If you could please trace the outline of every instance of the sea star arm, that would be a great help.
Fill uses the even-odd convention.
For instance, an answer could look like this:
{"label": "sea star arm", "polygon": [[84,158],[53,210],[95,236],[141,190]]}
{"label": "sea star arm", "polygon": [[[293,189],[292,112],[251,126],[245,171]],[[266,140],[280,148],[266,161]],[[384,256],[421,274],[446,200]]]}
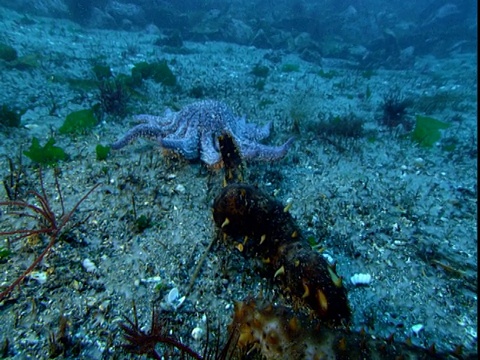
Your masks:
{"label": "sea star arm", "polygon": [[139,115],[134,115],[133,118],[136,122],[141,123],[147,123],[154,124],[159,123],[162,121],[162,117],[158,116],[151,115],[147,114],[137,114]]}
{"label": "sea star arm", "polygon": [[271,127],[271,122],[268,123],[263,126],[259,126],[255,124],[251,123],[247,123],[244,115],[243,117],[237,118],[233,121],[229,121],[230,128],[232,133],[241,138],[247,139],[253,142],[257,142],[266,138],[270,135]]}
{"label": "sea star arm", "polygon": [[218,145],[218,141],[211,132],[207,132],[201,135],[201,148],[200,157],[203,162],[210,166],[217,164],[221,161],[221,157],[220,152]]}
{"label": "sea star arm", "polygon": [[242,155],[245,159],[250,159],[260,161],[273,161],[281,159],[284,157],[294,141],[294,137],[290,137],[283,145],[279,146],[270,146],[258,143],[241,141],[238,141]]}
{"label": "sea star arm", "polygon": [[162,129],[158,126],[154,125],[150,123],[143,123],[136,126],[129,130],[122,138],[111,144],[111,149],[117,150],[122,148],[134,140],[139,137],[152,138],[156,139],[161,138],[163,133]]}
{"label": "sea star arm", "polygon": [[192,137],[179,138],[167,137],[160,140],[161,145],[165,148],[181,154],[183,156],[188,160],[193,160],[199,158],[199,145],[198,140],[196,136],[190,136]]}
{"label": "sea star arm", "polygon": [[271,129],[271,124],[270,122],[261,127],[256,125],[257,124],[245,124],[245,137],[252,141],[257,142],[266,138],[269,137]]}

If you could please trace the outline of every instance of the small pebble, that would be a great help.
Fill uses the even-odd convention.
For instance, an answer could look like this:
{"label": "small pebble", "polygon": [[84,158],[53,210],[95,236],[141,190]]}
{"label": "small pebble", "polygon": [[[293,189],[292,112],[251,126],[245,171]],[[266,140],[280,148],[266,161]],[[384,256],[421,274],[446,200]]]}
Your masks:
{"label": "small pebble", "polygon": [[82,288],[82,284],[76,280],[73,280],[71,284],[71,285],[73,288],[74,289],[78,291],[79,290]]}

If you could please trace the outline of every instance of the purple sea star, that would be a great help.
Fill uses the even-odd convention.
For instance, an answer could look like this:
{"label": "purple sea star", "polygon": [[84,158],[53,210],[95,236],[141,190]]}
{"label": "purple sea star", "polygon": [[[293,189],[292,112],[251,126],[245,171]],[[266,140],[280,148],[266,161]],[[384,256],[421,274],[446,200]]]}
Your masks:
{"label": "purple sea star", "polygon": [[180,154],[187,159],[194,160],[199,158],[208,165],[215,165],[220,163],[221,159],[217,137],[226,132],[233,136],[243,157],[250,160],[256,160],[271,161],[283,158],[293,142],[293,138],[288,139],[282,146],[270,146],[259,143],[259,141],[269,136],[271,127],[270,123],[260,127],[254,124],[247,124],[245,117],[236,117],[228,106],[223,102],[211,100],[205,100],[190,104],[178,112],[167,109],[163,116],[143,115],[138,115],[133,118],[141,123],[131,129],[120,139],[111,145],[111,149],[119,149],[125,146],[138,137],[155,138],[163,148],[168,149]]}

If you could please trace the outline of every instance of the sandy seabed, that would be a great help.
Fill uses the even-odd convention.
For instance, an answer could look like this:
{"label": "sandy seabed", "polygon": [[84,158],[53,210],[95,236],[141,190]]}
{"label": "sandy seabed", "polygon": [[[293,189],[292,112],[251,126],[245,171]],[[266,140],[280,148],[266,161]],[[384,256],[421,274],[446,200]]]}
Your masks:
{"label": "sandy seabed", "polygon": [[[58,178],[67,210],[97,183],[102,183],[77,210],[71,223],[79,223],[64,240],[58,242],[36,270],[36,278],[47,276],[43,283],[30,276],[0,306],[0,341],[8,339],[11,358],[49,358],[49,335],[58,332],[60,316],[66,317],[72,341],[79,344],[79,358],[125,358],[119,345],[124,342],[119,325],[125,315],[132,317],[132,301],[136,304],[140,323],[149,324],[153,304],[168,312],[173,333],[193,347],[201,350],[204,339],[194,340],[190,334],[195,327],[206,328],[205,319],[225,329],[231,318],[234,302],[259,293],[288,304],[272,281],[259,276],[254,263],[218,242],[208,254],[192,290],[180,307],[173,309],[164,298],[173,287],[183,296],[198,262],[211,240],[218,235],[211,217],[212,202],[222,185],[222,172],[201,164],[166,157],[156,143],[140,140],[110,155],[106,161],[96,161],[95,146],[113,142],[132,126],[131,118],[106,117],[91,133],[74,137],[56,133],[68,114],[76,110],[89,108],[98,101],[98,90],[80,90],[65,79],[93,79],[92,66],[97,60],[110,65],[114,74],[129,74],[134,63],[167,59],[179,85],[172,89],[146,80],[138,91],[141,96],[130,99],[132,113],[162,114],[167,105],[183,106],[194,101],[191,89],[202,86],[205,97],[225,101],[239,115],[246,114],[248,121],[261,124],[272,120],[275,132],[266,143],[280,144],[293,134],[297,138],[287,157],[278,163],[249,163],[247,180],[283,201],[293,198],[292,213],[309,238],[318,239],[325,251],[337,264],[337,273],[343,277],[353,314],[352,330],[364,328],[373,335],[384,338],[393,333],[399,341],[411,336],[414,343],[427,347],[434,343],[438,350],[450,350],[461,344],[467,353],[477,352],[477,54],[452,54],[449,58],[419,57],[413,69],[394,71],[381,69],[370,72],[349,69],[342,60],[325,59],[323,64],[306,63],[294,55],[282,55],[279,64],[265,60],[266,50],[223,43],[186,43],[187,54],[166,53],[153,44],[157,36],[134,32],[89,30],[67,21],[32,17],[34,24],[23,24],[21,15],[1,8],[3,37],[23,55],[36,55],[38,66],[24,71],[1,64],[1,103],[28,109],[22,117],[22,128],[5,128],[0,132],[1,178],[9,178],[8,157],[17,165],[21,154],[36,136],[43,145],[51,135],[69,155],[69,160],[60,163]],[[443,134],[443,141],[454,141],[456,148],[447,150],[441,144],[425,149],[395,130],[378,126],[379,109],[386,93],[397,90],[415,101],[409,116],[427,115],[452,124]],[[14,242],[10,255],[0,261],[1,286],[9,285],[47,245],[47,239]],[[365,135],[355,139],[326,138],[316,130],[321,119],[353,114],[364,121]],[[22,155],[22,194],[29,199],[27,191],[39,187],[37,174],[29,159]],[[51,169],[44,169],[44,182],[55,212],[62,212]],[[27,220],[0,213],[1,231],[31,226]],[[271,68],[262,91],[251,69],[259,62]],[[354,286],[349,279],[356,273],[371,274],[372,280],[368,286]],[[151,218],[152,226],[139,233],[134,216]],[[283,64],[298,64],[298,71],[282,72]],[[330,77],[319,75],[321,69],[335,75]],[[2,186],[0,199],[8,197]]]}

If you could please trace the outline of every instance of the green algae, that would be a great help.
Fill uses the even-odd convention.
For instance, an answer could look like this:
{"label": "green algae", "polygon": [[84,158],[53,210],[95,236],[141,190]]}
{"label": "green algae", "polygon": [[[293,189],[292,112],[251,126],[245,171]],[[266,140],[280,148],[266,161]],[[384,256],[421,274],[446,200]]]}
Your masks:
{"label": "green algae", "polygon": [[96,158],[98,161],[102,161],[106,160],[109,154],[111,149],[110,146],[104,146],[100,144],[99,143],[96,147]]}
{"label": "green algae", "polygon": [[0,108],[0,126],[11,127],[20,127],[21,123],[21,117],[25,111],[17,111],[6,104],[3,104]]}
{"label": "green algae", "polygon": [[0,60],[3,60],[7,62],[15,61],[18,57],[16,49],[4,43],[0,43]]}
{"label": "green algae", "polygon": [[93,109],[85,109],[70,113],[66,118],[63,125],[59,129],[59,133],[62,134],[75,135],[84,134],[90,131],[94,127],[99,123]]}
{"label": "green algae", "polygon": [[440,130],[443,130],[448,128],[452,125],[436,119],[419,115],[417,115],[415,127],[411,135],[412,140],[417,143],[421,146],[426,148],[430,148],[441,139],[441,134]]}
{"label": "green algae", "polygon": [[162,84],[166,86],[175,86],[177,81],[176,77],[171,70],[168,65],[166,60],[162,60],[154,63],[141,62],[136,64],[135,65],[131,72],[134,85],[138,85],[143,81],[141,80],[151,79],[156,82]]}
{"label": "green algae", "polygon": [[300,68],[301,67],[297,64],[286,63],[282,65],[281,70],[283,72],[298,72]]}
{"label": "green algae", "polygon": [[67,159],[67,155],[63,149],[54,145],[55,143],[55,138],[49,138],[47,142],[44,146],[41,146],[38,138],[33,137],[29,150],[23,152],[23,154],[29,158],[35,163],[39,165],[54,166],[59,162]]}

